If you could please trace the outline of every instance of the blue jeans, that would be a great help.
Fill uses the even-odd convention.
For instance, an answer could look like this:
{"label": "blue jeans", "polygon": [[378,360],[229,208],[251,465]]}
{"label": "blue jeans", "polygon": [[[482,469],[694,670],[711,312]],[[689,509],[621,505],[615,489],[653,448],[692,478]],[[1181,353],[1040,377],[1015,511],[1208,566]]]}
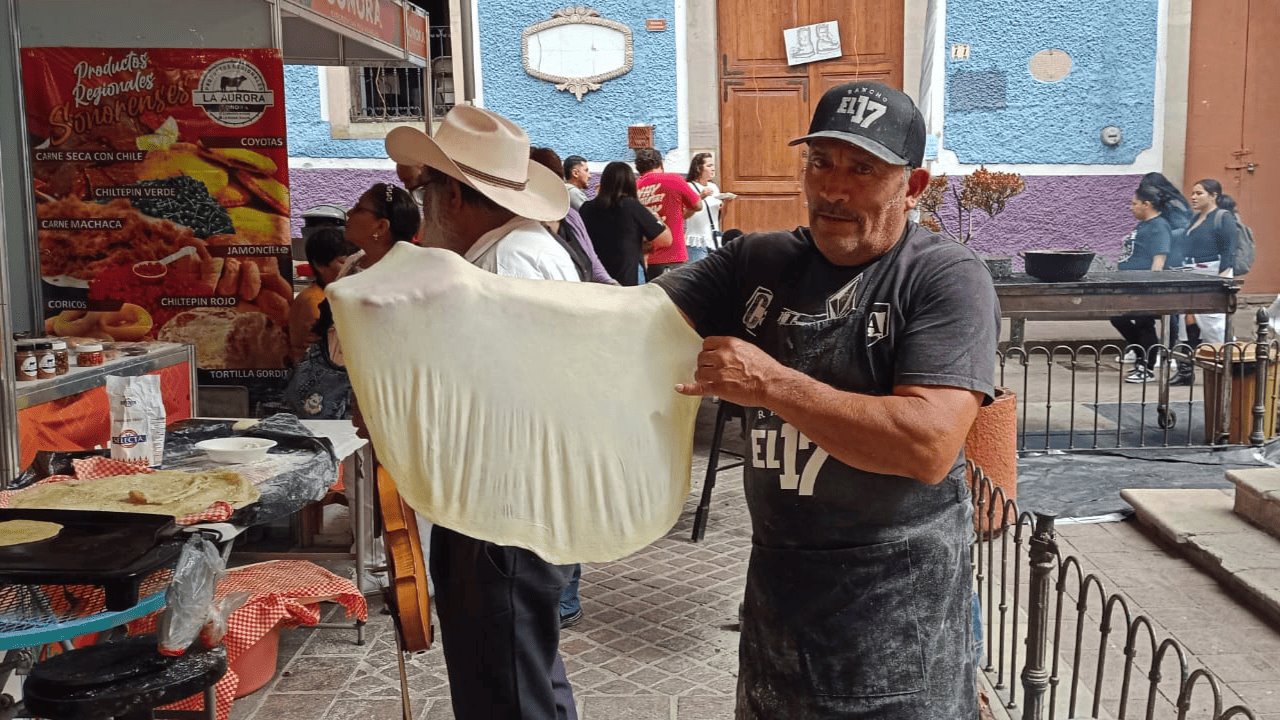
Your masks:
{"label": "blue jeans", "polygon": [[581,564],[573,566],[572,575],[569,582],[561,593],[559,603],[559,612],[562,619],[581,611],[581,602],[579,592],[581,573]]}

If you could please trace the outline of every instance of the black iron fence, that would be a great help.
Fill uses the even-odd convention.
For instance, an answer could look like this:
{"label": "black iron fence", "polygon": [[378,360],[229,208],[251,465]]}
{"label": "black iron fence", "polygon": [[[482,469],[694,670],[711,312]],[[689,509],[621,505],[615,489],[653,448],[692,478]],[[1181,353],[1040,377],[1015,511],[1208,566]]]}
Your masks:
{"label": "black iron fence", "polygon": [[1253,341],[1215,345],[1156,347],[1152,352],[1151,377],[1134,376],[1143,348],[1119,344],[1068,346],[1012,347],[998,354],[998,383],[1018,394],[1018,451],[1034,452],[1121,448],[1234,445],[1260,445],[1276,433],[1280,342],[1270,338],[1267,314],[1259,309]]}
{"label": "black iron fence", "polygon": [[985,652],[980,664],[1006,711],[1025,720],[1074,720],[1084,718],[1162,718],[1224,720],[1257,718],[1253,711],[1240,704],[1224,709],[1224,692],[1219,680],[1207,669],[1190,667],[1185,650],[1174,638],[1161,638],[1152,619],[1133,613],[1125,596],[1108,592],[1099,576],[1084,572],[1080,558],[1062,556],[1057,543],[1053,515],[1024,513],[976,465],[969,463],[977,537],[973,550],[974,582],[980,602]]}

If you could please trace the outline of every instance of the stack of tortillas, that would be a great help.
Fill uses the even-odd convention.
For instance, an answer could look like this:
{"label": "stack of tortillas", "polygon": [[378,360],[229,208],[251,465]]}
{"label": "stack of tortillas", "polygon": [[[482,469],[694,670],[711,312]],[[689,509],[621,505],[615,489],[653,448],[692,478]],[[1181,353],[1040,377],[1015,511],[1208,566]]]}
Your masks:
{"label": "stack of tortillas", "polygon": [[127,512],[169,515],[180,517],[203,511],[215,502],[224,501],[237,509],[256,501],[260,495],[258,489],[238,473],[224,470],[189,472],[163,469],[154,473],[117,476],[92,480],[73,480],[37,485],[13,495],[9,507]]}

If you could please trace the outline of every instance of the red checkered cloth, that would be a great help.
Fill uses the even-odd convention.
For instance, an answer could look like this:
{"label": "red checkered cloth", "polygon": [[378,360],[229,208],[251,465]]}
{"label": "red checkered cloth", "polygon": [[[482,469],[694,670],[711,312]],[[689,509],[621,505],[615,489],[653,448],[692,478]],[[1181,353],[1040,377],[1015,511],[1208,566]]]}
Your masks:
{"label": "red checkered cloth", "polygon": [[[140,474],[149,474],[156,471],[148,467],[145,460],[117,460],[105,457],[98,456],[84,459],[72,459],[72,465],[76,475],[57,475],[46,478],[28,487],[70,480],[94,480],[121,475]],[[190,525],[205,522],[224,522],[232,516],[234,509],[230,504],[224,501],[216,501],[203,511],[176,519],[178,525]],[[0,509],[9,507],[14,494],[29,488],[18,490],[0,492]]]}
{"label": "red checkered cloth", "polygon": [[[250,591],[251,599],[231,614],[224,642],[230,665],[279,624],[289,627],[300,625],[316,625],[320,620],[319,601],[337,602],[345,608],[347,617],[365,621],[368,616],[367,602],[352,581],[336,575],[310,562],[299,560],[282,560],[256,564],[233,569],[219,582],[215,597],[221,598],[238,591]],[[214,686],[218,720],[227,720],[239,682],[239,676],[231,669]],[[157,614],[130,623],[130,632],[134,634],[156,631]],[[168,709],[202,711],[203,695],[196,695],[164,708]]]}
{"label": "red checkered cloth", "polygon": [[144,459],[128,460],[119,460],[98,456],[88,458],[71,460],[76,480],[94,480],[121,475],[138,474],[149,474],[154,472]]}

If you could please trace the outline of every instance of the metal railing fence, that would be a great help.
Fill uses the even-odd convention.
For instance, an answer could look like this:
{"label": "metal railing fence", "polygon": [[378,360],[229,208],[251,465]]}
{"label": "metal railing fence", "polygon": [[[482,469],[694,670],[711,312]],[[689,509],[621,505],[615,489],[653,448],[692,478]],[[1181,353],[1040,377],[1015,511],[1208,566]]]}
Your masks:
{"label": "metal railing fence", "polygon": [[[1214,346],[1203,344],[1196,348],[1184,344],[1154,347],[1153,379],[1142,383],[1125,379],[1137,365],[1124,359],[1129,351],[1140,357],[1144,348],[1117,343],[1104,345],[1011,347],[998,354],[997,383],[1018,395],[1018,452],[1032,452],[1161,447],[1200,447],[1230,445],[1262,445],[1276,431],[1280,342],[1269,337],[1269,321],[1265,312],[1259,309],[1253,341]],[[1177,368],[1196,367],[1189,385],[1173,385]]]}
{"label": "metal railing fence", "polygon": [[[1075,720],[1081,718],[1204,718],[1208,720],[1257,719],[1252,710],[1240,704],[1224,709],[1224,692],[1219,680],[1205,668],[1190,668],[1185,650],[1173,637],[1159,638],[1153,620],[1133,613],[1125,596],[1108,592],[1097,574],[1085,573],[1081,558],[1061,555],[1051,514],[1023,512],[978,466],[969,462],[976,535],[972,556],[975,586],[980,601],[985,651],[980,670],[986,674],[1006,711],[1025,720]],[[1118,681],[1108,665],[1109,655],[1119,658]],[[1124,639],[1119,648],[1111,640],[1116,637]]]}

